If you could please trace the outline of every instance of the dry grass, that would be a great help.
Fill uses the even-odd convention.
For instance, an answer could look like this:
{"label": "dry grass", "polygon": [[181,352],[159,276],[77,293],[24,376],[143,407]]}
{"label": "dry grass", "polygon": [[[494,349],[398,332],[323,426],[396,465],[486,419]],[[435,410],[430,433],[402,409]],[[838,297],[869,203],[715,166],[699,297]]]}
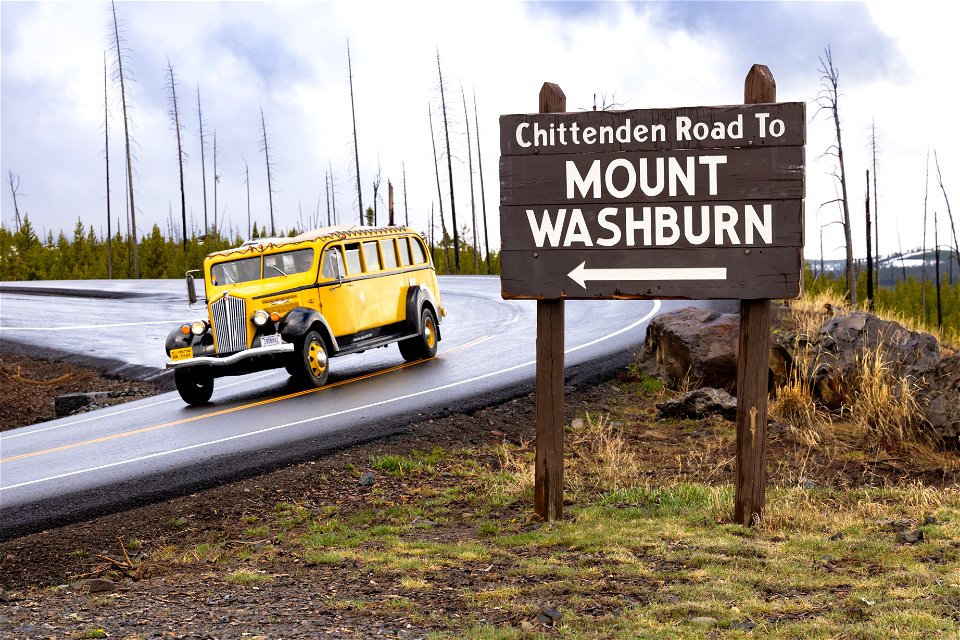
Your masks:
{"label": "dry grass", "polygon": [[869,437],[871,442],[888,451],[894,451],[907,444],[913,444],[924,441],[920,426],[923,416],[916,397],[916,388],[910,381],[895,375],[889,362],[885,357],[882,345],[858,358],[858,368],[845,409],[851,422],[860,427]]}
{"label": "dry grass", "polygon": [[[932,468],[953,468],[957,463],[949,457],[944,457],[922,428],[923,412],[918,400],[919,389],[915,382],[896,375],[893,367],[881,344],[859,356],[854,374],[844,380],[843,405],[839,412],[831,413],[818,402],[806,372],[815,370],[817,355],[807,342],[830,319],[850,312],[843,299],[827,292],[791,301],[788,322],[797,333],[793,351],[794,367],[786,384],[778,386],[771,404],[771,416],[786,425],[795,440],[807,447],[830,447],[834,452],[867,451],[893,460],[909,458],[913,462]],[[902,316],[877,314],[885,319],[897,322],[914,331],[930,331]]]}
{"label": "dry grass", "polygon": [[587,413],[583,421],[583,426],[574,430],[571,447],[576,454],[571,460],[570,470],[571,482],[582,486],[604,491],[609,491],[631,486],[635,484],[639,475],[640,465],[638,457],[626,439],[620,426],[614,424],[607,415],[593,416]]}

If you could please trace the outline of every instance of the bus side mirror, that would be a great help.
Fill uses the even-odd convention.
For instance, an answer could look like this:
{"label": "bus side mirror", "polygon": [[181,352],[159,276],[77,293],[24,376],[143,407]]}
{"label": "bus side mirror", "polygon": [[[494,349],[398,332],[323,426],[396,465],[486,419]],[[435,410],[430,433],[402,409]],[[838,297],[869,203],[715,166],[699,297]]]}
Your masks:
{"label": "bus side mirror", "polygon": [[197,298],[194,275],[188,274],[186,277],[186,283],[189,302],[192,305],[197,302]]}

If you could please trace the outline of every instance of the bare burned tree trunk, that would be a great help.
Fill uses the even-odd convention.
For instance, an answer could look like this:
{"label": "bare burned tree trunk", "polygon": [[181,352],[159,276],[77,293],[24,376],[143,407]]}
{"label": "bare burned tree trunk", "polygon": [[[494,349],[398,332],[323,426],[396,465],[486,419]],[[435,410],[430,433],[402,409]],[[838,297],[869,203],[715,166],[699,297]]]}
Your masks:
{"label": "bare burned tree trunk", "polygon": [[388,226],[395,226],[394,209],[394,204],[393,189],[392,182],[388,179]]}
{"label": "bare burned tree trunk", "polygon": [[15,216],[14,218],[15,232],[19,231],[20,227],[22,223],[19,211],[17,196],[19,195],[20,177],[11,170],[8,170],[8,182],[15,208]]}
{"label": "bare burned tree trunk", "polygon": [[901,237],[899,233],[899,227],[897,223],[897,231],[898,245],[900,256],[902,275],[902,279],[905,283],[907,279],[907,275],[903,250]]}
{"label": "bare burned tree trunk", "polygon": [[349,39],[347,42],[348,64],[348,68],[352,118],[353,130],[354,154],[357,190],[358,206],[360,225],[363,226],[364,209],[362,203],[362,194],[360,172],[358,153],[358,144],[353,85],[352,72],[352,64],[349,45]]}
{"label": "bare burned tree trunk", "polygon": [[940,251],[938,235],[938,219],[937,212],[935,209],[934,217],[935,273],[935,282],[937,309],[937,326],[938,330],[942,329],[943,320],[942,313],[942,300],[940,282]]}
{"label": "bare burned tree trunk", "polygon": [[[105,114],[104,123],[105,141],[105,159],[106,193],[107,233],[107,255],[108,279],[112,279],[112,241],[111,218],[110,175],[109,150],[109,120],[107,70],[107,65],[106,52],[104,52],[104,108]],[[14,197],[15,208],[16,210],[16,200]],[[17,211],[17,216],[19,219],[19,214]]]}
{"label": "bare burned tree trunk", "polygon": [[839,175],[834,172],[834,177],[840,182],[842,195],[840,200],[842,217],[841,223],[844,231],[846,262],[846,278],[848,299],[852,305],[856,305],[856,280],[854,271],[850,213],[848,203],[847,190],[839,113],[838,70],[833,66],[831,48],[827,46],[824,56],[820,58],[820,69],[823,86],[818,98],[821,110],[825,109],[829,111],[833,120],[836,134],[836,144],[830,146],[826,153],[837,156],[839,167]]}
{"label": "bare burned tree trunk", "polygon": [[[432,121],[432,110],[428,103],[428,112],[430,124],[431,138],[433,149],[434,160],[438,193],[439,207],[439,212],[442,230],[441,244],[445,243],[447,236],[444,217],[443,213],[442,196],[439,171],[439,162],[437,156],[435,137]],[[445,245],[446,266],[446,273],[450,274],[450,263],[449,250]]]}
{"label": "bare burned tree trunk", "polygon": [[377,226],[378,222],[377,216],[378,212],[379,190],[382,180],[381,169],[379,163],[378,164],[377,172],[372,184],[373,192],[373,200],[372,219],[368,221],[370,226]]}
{"label": "bare burned tree trunk", "polygon": [[407,188],[405,170],[405,163],[402,162],[402,169],[403,191],[404,202],[405,222],[405,226],[409,227],[409,217],[407,195]]}
{"label": "bare burned tree trunk", "polygon": [[878,209],[879,201],[877,190],[877,140],[875,123],[872,119],[871,124],[871,141],[873,180],[873,224],[874,246],[874,257],[876,261],[876,270],[875,274],[877,287],[881,282],[880,266],[879,237]]}
{"label": "bare burned tree trunk", "polygon": [[926,289],[926,258],[927,216],[927,206],[929,182],[929,152],[928,150],[925,180],[924,210],[923,217],[923,238],[922,253],[921,257],[922,261],[922,281],[921,294],[922,314],[923,322],[927,324]]}
{"label": "bare burned tree trunk", "polygon": [[213,131],[213,211],[214,227],[219,234],[220,231],[221,221],[219,217],[218,200],[218,187],[219,179],[217,162],[218,161],[216,128]]}
{"label": "bare burned tree trunk", "polygon": [[204,235],[209,231],[207,201],[206,181],[205,164],[205,157],[206,137],[204,132],[200,94],[199,86],[197,86],[197,109],[199,125],[199,130],[201,157],[202,180],[204,219]]}
{"label": "bare burned tree trunk", "polygon": [[870,172],[866,169],[866,184],[865,207],[866,229],[867,272],[866,293],[868,306],[868,310],[872,312],[874,309],[874,273],[873,266],[874,266],[871,248],[872,239],[871,234],[870,195]]}
{"label": "bare burned tree trunk", "polygon": [[247,238],[250,239],[252,234],[251,223],[250,189],[249,178],[249,169],[247,161],[244,158],[245,170],[245,182],[247,201],[247,211],[248,229]]}
{"label": "bare burned tree trunk", "polygon": [[330,201],[330,181],[329,174],[325,172],[325,193],[326,197],[327,219],[327,226],[332,226],[331,210]]}
{"label": "bare burned tree trunk", "polygon": [[335,192],[335,178],[332,166],[332,162],[329,162],[330,188],[331,205],[333,214],[333,221],[334,225],[339,224],[339,219],[336,208]]}
{"label": "bare burned tree trunk", "polygon": [[441,69],[439,51],[437,51],[437,57],[440,93],[445,135],[451,205],[451,211],[453,231],[454,251],[455,269],[458,274],[460,270],[459,257],[459,234],[457,223],[455,208],[454,187],[452,171],[452,159],[450,147],[450,139],[447,113],[445,103],[445,94]]}
{"label": "bare burned tree trunk", "polygon": [[182,250],[186,253],[187,238],[184,176],[184,154],[182,142],[182,126],[180,122],[176,93],[176,77],[171,63],[168,57],[168,64],[169,82],[167,86],[168,96],[170,107],[169,113],[172,118],[176,135],[178,159],[181,202],[182,232],[183,230],[182,245]]}
{"label": "bare burned tree trunk", "polygon": [[113,35],[115,50],[115,75],[120,87],[124,127],[127,181],[127,188],[129,199],[129,215],[132,244],[132,254],[134,278],[139,279],[138,242],[137,237],[135,195],[133,184],[132,159],[129,111],[127,101],[127,85],[132,79],[129,73],[125,73],[124,66],[125,55],[114,2],[111,0]]}
{"label": "bare burned tree trunk", "polygon": [[957,235],[947,194],[943,182],[936,150],[934,150],[935,162],[937,173],[939,186],[940,186],[943,194],[948,214],[954,245],[953,253],[959,268],[960,266],[960,245],[958,242]]}
{"label": "bare burned tree trunk", "polygon": [[485,204],[485,195],[482,166],[481,146],[477,110],[476,97],[474,91],[475,125],[474,129],[477,137],[478,161],[478,170],[480,178],[480,183],[481,205],[484,233],[487,274],[491,273],[489,240],[488,233],[488,222]]}
{"label": "bare burned tree trunk", "polygon": [[472,150],[468,112],[464,89],[461,82],[461,90],[462,94],[465,118],[467,140],[468,152],[468,163],[470,194],[471,212],[472,216],[473,250],[474,273],[479,273],[477,220],[475,204],[474,183],[472,159]]}
{"label": "bare burned tree trunk", "polygon": [[260,149],[265,155],[265,160],[267,177],[271,235],[272,236],[276,235],[273,203],[272,198],[274,191],[272,187],[272,165],[270,159],[270,146],[269,144],[262,105],[260,109],[261,115],[261,125],[262,137],[260,143]]}

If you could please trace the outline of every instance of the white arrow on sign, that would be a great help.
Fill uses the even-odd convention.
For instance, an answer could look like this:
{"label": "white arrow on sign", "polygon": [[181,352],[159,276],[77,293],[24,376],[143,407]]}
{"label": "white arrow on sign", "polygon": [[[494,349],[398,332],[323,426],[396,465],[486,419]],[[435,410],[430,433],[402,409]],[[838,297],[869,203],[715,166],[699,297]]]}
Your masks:
{"label": "white arrow on sign", "polygon": [[718,268],[625,268],[587,269],[584,261],[569,273],[569,277],[586,290],[586,281],[651,281],[706,280],[725,280],[727,276],[727,269],[722,267]]}

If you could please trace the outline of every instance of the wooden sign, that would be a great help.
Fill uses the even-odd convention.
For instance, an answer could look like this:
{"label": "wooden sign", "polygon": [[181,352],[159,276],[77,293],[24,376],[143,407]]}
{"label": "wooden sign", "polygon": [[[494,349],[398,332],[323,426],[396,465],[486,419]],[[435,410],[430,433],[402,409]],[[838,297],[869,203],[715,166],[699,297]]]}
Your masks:
{"label": "wooden sign", "polygon": [[564,299],[633,298],[743,299],[790,298],[799,294],[802,273],[805,117],[805,103],[773,103],[732,106],[513,115],[501,115],[501,277],[503,298]]}

